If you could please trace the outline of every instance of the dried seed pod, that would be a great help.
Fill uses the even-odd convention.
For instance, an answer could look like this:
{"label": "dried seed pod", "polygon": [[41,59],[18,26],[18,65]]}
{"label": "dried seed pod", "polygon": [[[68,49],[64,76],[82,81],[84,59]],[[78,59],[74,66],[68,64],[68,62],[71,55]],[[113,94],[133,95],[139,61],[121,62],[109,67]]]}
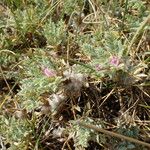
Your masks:
{"label": "dried seed pod", "polygon": [[62,137],[63,132],[65,129],[61,127],[58,127],[58,129],[54,129],[53,132],[53,136],[56,137],[60,137],[58,138]]}
{"label": "dried seed pod", "polygon": [[50,108],[52,115],[58,114],[57,113],[59,109],[63,104],[63,103],[65,100],[66,99],[63,93],[61,92],[59,92],[55,94],[52,94],[48,100],[50,107]]}
{"label": "dried seed pod", "polygon": [[73,72],[69,71],[65,71],[63,74],[65,78],[64,82],[64,86],[65,94],[70,97],[70,96],[75,98],[79,97],[81,92],[81,88],[86,85],[86,78],[83,74],[79,73],[76,73],[72,71]]}
{"label": "dried seed pod", "polygon": [[27,117],[27,112],[24,108],[23,110],[17,110],[14,112],[14,116],[18,119],[23,119]]}
{"label": "dried seed pod", "polygon": [[49,114],[50,112],[50,105],[48,105],[44,104],[41,108],[41,113],[44,114]]}

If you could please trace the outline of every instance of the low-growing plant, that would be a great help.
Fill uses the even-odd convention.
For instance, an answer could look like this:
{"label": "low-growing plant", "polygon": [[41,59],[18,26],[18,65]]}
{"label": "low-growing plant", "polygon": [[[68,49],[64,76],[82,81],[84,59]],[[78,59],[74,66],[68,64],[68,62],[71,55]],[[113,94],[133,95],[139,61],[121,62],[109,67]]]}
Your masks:
{"label": "low-growing plant", "polygon": [[[12,150],[19,149],[87,149],[109,149],[113,148],[118,150],[135,149],[137,145],[128,141],[122,141],[97,132],[95,130],[86,128],[77,124],[77,120],[82,120],[87,123],[96,125],[98,127],[117,132],[123,135],[140,139],[146,142],[149,135],[149,81],[150,77],[149,48],[150,43],[149,34],[149,13],[148,6],[150,5],[148,1],[134,0],[118,1],[114,0],[110,1],[102,1],[86,0],[82,1],[76,0],[57,1],[27,0],[3,0],[0,3],[0,86],[0,137],[3,136],[3,148],[9,143]],[[98,147],[91,142],[97,143]],[[134,124],[134,128],[129,127]]]}

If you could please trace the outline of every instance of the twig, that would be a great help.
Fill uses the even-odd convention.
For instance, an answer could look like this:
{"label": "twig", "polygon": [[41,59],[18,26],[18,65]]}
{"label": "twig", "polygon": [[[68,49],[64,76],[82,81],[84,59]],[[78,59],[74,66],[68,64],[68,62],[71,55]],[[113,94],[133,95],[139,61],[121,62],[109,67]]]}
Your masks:
{"label": "twig", "polygon": [[107,94],[106,97],[100,105],[99,108],[103,105],[108,98],[112,95],[115,89],[114,87],[110,92],[110,93]]}
{"label": "twig", "polygon": [[60,4],[61,0],[57,1],[56,1],[53,6],[49,9],[45,16],[42,18],[38,26],[38,28],[41,24],[45,23],[44,22],[50,14],[53,9],[59,4]]}
{"label": "twig", "polygon": [[88,0],[90,5],[91,5],[92,8],[95,16],[96,19],[97,17],[97,16],[95,8],[92,3],[91,0]]}
{"label": "twig", "polygon": [[149,21],[150,19],[150,13],[141,24],[137,30],[131,41],[131,42],[128,47],[128,54],[130,51],[132,56],[133,56],[135,52],[135,51],[132,50],[132,47],[133,45],[136,41],[138,37],[141,33],[144,28]]}
{"label": "twig", "polygon": [[1,66],[0,67],[0,71],[5,82],[8,88],[10,93],[13,94],[12,90],[9,85],[7,81],[7,79],[6,79]]}
{"label": "twig", "polygon": [[77,125],[78,123],[79,125],[84,127],[87,128],[95,130],[95,131],[103,133],[110,136],[116,137],[121,139],[126,140],[130,142],[131,142],[145,146],[150,147],[150,144],[136,139],[126,136],[120,134],[110,131],[108,131],[104,129],[96,127],[95,125],[87,124],[83,122],[77,121]]}
{"label": "twig", "polygon": [[14,52],[6,49],[2,49],[4,50],[0,50],[0,53],[5,52],[12,53],[10,54],[16,55]]}

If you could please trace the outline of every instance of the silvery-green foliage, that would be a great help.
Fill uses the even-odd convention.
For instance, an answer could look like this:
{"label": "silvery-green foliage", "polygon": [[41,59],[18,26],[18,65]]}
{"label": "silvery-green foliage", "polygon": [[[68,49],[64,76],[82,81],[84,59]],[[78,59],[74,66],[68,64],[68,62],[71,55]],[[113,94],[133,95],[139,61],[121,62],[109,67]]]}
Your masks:
{"label": "silvery-green foliage", "polygon": [[43,17],[45,16],[48,10],[46,10],[47,3],[45,0],[43,3],[42,1],[40,6],[38,5],[35,6],[35,4],[39,2],[29,1],[25,3],[21,0],[7,0],[6,2],[5,0],[6,13],[2,16],[3,20],[1,21],[0,22],[0,30],[2,34],[3,40],[1,37],[0,41],[0,45],[2,43],[3,48],[9,48],[13,46],[11,45],[15,45],[24,43],[27,39],[26,34],[29,33],[39,33],[41,28],[38,25]]}
{"label": "silvery-green foliage", "polygon": [[21,11],[20,9],[15,10],[12,14],[12,12],[10,12],[9,17],[7,20],[7,26],[12,27],[17,31],[19,31],[19,33],[16,33],[20,36],[23,35],[28,32],[27,31],[31,30],[30,31],[34,29],[36,26],[39,20],[39,17],[35,9],[27,8]]}
{"label": "silvery-green foliage", "polygon": [[12,53],[1,50],[0,51],[0,62],[1,66],[6,66],[4,67],[9,66],[12,64],[16,62],[17,55],[13,55]]}
{"label": "silvery-green foliage", "polygon": [[66,30],[66,26],[65,23],[61,20],[56,23],[58,24],[54,23],[50,18],[45,24],[43,27],[43,33],[47,39],[47,44],[51,46],[57,46],[63,41],[66,39],[66,32],[67,34]]}
{"label": "silvery-green foliage", "polygon": [[68,14],[66,15],[70,15],[73,13],[71,12],[78,11],[80,12],[82,9],[84,4],[84,0],[65,0],[63,6],[64,6],[63,9],[63,13]]}
{"label": "silvery-green foliage", "polygon": [[22,66],[24,68],[20,69],[20,78],[22,78],[22,80],[20,82],[20,87],[21,89],[18,94],[20,97],[22,102],[21,103],[22,107],[26,107],[29,110],[31,110],[35,108],[40,105],[39,99],[41,94],[45,93],[46,92],[53,93],[51,92],[56,92],[61,81],[61,77],[58,76],[54,77],[47,77],[44,73],[44,69],[47,68],[55,70],[56,65],[54,61],[52,64],[52,60],[46,56],[46,54],[43,50],[37,49],[36,48],[34,55],[30,57],[26,58],[27,59],[23,61]]}
{"label": "silvery-green foliage", "polygon": [[[87,56],[87,60],[86,64],[78,64],[76,68],[80,72],[89,74],[93,77],[104,77],[105,75],[109,75],[107,76],[112,77],[112,73],[113,75],[117,69],[124,69],[124,64],[121,62],[121,58],[122,60],[124,56],[124,51],[125,49],[121,40],[118,35],[117,32],[113,31],[109,31],[109,32],[106,31],[104,35],[102,41],[104,42],[98,41],[99,40],[95,37],[91,37],[90,40],[88,36],[84,36],[84,38],[83,39],[79,38],[78,41],[79,44],[81,48],[81,51],[86,58]],[[119,63],[122,63],[119,67],[119,65],[115,67],[114,68],[111,64],[111,60],[113,57],[113,56],[117,58]],[[86,41],[89,40],[89,42]]]}
{"label": "silvery-green foliage", "polygon": [[77,131],[74,139],[75,147],[79,146],[86,147],[88,146],[88,141],[89,141],[91,136],[90,132],[92,132],[88,129],[82,128],[78,126],[76,126],[75,129]]}
{"label": "silvery-green foliage", "polygon": [[[126,21],[128,24],[128,28],[130,28],[131,32],[134,31],[132,32],[136,32],[136,31],[139,26],[139,25],[143,20],[143,16],[147,16],[149,13],[149,11],[144,3],[146,3],[146,2],[139,0],[131,0],[129,1],[128,2],[128,11],[131,11],[131,14],[130,14],[126,12],[125,16],[126,20]],[[133,10],[137,10],[135,11],[136,15],[135,15]]]}
{"label": "silvery-green foliage", "polygon": [[6,142],[10,142],[10,144],[14,145],[14,143],[18,144],[18,146],[22,144],[29,139],[27,139],[28,135],[32,132],[32,130],[31,126],[28,121],[23,119],[23,120],[13,118],[15,117],[9,118],[8,118],[4,116],[0,116],[0,131],[1,135],[5,137],[6,138]]}
{"label": "silvery-green foliage", "polygon": [[145,2],[146,4],[146,2],[139,0],[130,0],[128,4],[128,7],[134,9],[138,10],[139,11],[143,12],[146,8],[144,4]]}
{"label": "silvery-green foliage", "polygon": [[85,54],[90,57],[91,57],[92,61],[94,59],[101,59],[105,57],[105,58],[109,55],[107,51],[106,51],[101,47],[96,47],[93,45],[85,43],[85,44],[82,45],[82,49]]}
{"label": "silvery-green foliage", "polygon": [[18,94],[20,97],[22,101],[21,104],[22,107],[27,109],[28,110],[32,110],[36,108],[41,104],[39,100],[41,94],[45,93],[46,92],[53,93],[51,92],[56,92],[57,88],[58,90],[58,85],[59,85],[61,80],[60,79],[59,77],[55,78],[41,77],[38,78],[34,77],[36,78],[25,79],[21,81],[21,89],[19,93]]}
{"label": "silvery-green foliage", "polygon": [[[100,144],[102,144],[106,143],[106,139],[105,135],[98,133],[91,129],[83,127],[77,124],[76,121],[70,121],[72,124],[72,128],[70,129],[69,130],[70,135],[72,135],[72,139],[73,137],[75,147],[82,146],[80,147],[84,148],[88,147],[88,142],[90,141],[94,141]],[[85,118],[84,121],[88,124],[96,124],[94,123],[98,124],[96,126],[100,128],[103,126],[103,123],[99,121],[97,122],[96,122],[90,118]]]}

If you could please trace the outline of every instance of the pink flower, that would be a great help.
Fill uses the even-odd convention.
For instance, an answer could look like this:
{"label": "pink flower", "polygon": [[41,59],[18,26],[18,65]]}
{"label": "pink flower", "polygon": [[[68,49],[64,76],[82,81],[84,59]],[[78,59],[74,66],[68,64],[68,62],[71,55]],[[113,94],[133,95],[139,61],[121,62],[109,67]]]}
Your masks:
{"label": "pink flower", "polygon": [[112,56],[110,59],[110,64],[116,67],[118,67],[119,63],[120,63],[120,59],[116,56]]}
{"label": "pink flower", "polygon": [[99,71],[103,68],[102,67],[100,64],[96,64],[95,66],[95,70],[98,71]]}
{"label": "pink flower", "polygon": [[56,72],[53,70],[46,68],[43,70],[43,73],[48,77],[52,77],[56,76]]}

